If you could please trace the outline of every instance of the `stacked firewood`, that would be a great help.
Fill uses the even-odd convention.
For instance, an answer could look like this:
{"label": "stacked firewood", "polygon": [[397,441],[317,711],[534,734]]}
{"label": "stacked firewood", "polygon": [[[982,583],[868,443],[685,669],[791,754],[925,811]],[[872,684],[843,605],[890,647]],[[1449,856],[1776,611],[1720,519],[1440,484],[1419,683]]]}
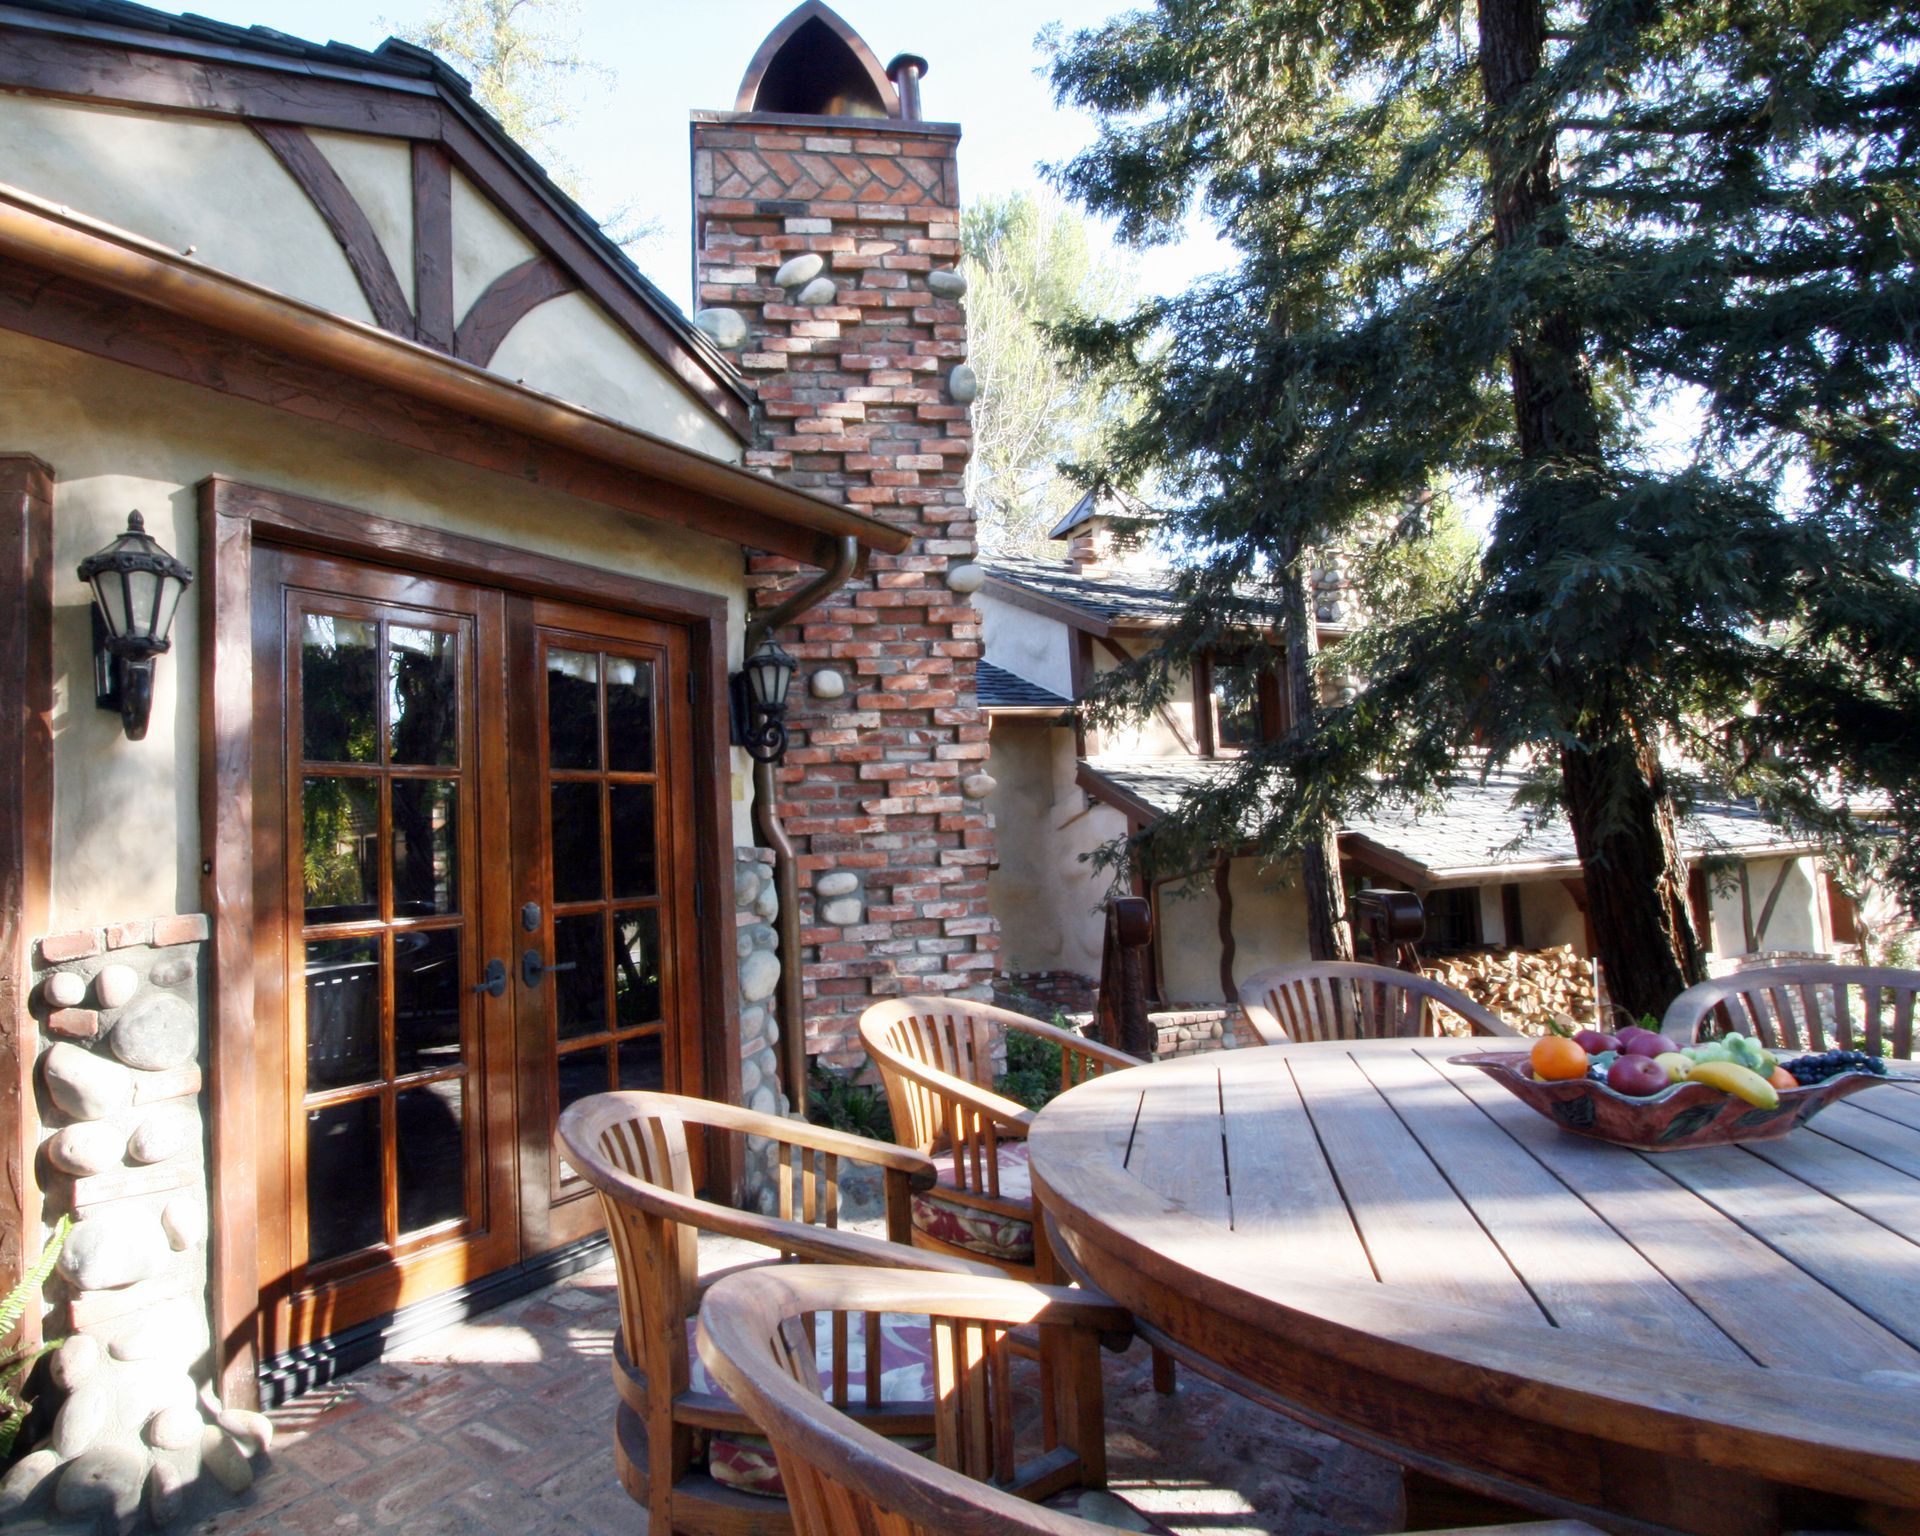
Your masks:
{"label": "stacked firewood", "polygon": [[1596,1013],[1592,968],[1570,945],[1562,945],[1540,950],[1477,950],[1425,957],[1424,974],[1469,995],[1526,1034],[1544,1034],[1554,1016],[1564,1016],[1582,1025],[1592,1022]]}

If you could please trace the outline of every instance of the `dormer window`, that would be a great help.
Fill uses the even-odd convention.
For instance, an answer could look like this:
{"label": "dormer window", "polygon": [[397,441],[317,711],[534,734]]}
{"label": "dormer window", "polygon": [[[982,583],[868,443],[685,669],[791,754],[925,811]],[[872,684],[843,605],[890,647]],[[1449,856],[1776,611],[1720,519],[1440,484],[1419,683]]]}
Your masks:
{"label": "dormer window", "polygon": [[1195,663],[1196,739],[1201,756],[1231,756],[1281,734],[1284,729],[1284,714],[1276,672],[1271,666],[1259,667],[1230,653],[1202,657]]}

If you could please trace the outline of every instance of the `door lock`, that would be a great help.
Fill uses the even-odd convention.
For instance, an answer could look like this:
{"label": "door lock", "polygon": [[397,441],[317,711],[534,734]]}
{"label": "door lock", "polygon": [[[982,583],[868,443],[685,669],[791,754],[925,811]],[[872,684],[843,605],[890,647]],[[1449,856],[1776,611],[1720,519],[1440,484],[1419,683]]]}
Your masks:
{"label": "door lock", "polygon": [[571,961],[550,965],[544,964],[540,951],[535,948],[529,948],[522,953],[520,970],[522,983],[529,988],[538,987],[546,973],[571,971],[577,968],[577,962]]}
{"label": "door lock", "polygon": [[505,962],[497,957],[487,961],[482,981],[472,986],[470,990],[475,993],[485,993],[494,998],[499,998],[505,994],[507,985],[507,967]]}

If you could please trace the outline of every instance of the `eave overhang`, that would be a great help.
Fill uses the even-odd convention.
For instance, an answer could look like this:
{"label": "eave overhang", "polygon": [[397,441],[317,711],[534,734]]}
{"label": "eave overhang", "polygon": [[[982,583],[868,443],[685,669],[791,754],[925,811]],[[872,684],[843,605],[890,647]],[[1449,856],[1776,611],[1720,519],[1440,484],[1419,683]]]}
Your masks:
{"label": "eave overhang", "polygon": [[342,317],[177,254],[170,249],[0,183],[0,258],[50,272],[448,409],[602,463],[674,494],[660,517],[736,543],[753,543],[819,566],[828,563],[839,540],[851,536],[864,550],[903,554],[911,545],[910,535],[890,525],[647,432],[611,420],[375,327]]}

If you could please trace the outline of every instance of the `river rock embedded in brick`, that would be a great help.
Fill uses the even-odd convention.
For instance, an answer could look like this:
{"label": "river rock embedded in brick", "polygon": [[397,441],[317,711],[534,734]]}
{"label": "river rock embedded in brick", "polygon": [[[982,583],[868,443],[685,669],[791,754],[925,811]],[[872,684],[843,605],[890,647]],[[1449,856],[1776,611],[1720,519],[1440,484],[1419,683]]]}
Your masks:
{"label": "river rock embedded in brick", "polygon": [[778,957],[769,950],[755,950],[742,961],[739,974],[741,994],[745,1001],[758,1003],[772,994],[779,980],[780,964]]}
{"label": "river rock embedded in brick", "polygon": [[44,1002],[49,1009],[64,1009],[78,1007],[86,998],[87,986],[85,977],[79,973],[71,971],[54,971],[43,980],[42,991]]}
{"label": "river rock embedded in brick", "polygon": [[171,1104],[155,1108],[142,1118],[127,1142],[127,1157],[140,1165],[157,1163],[177,1155],[198,1140],[200,1129],[199,1116],[195,1110],[185,1105]]}
{"label": "river rock embedded in brick", "polygon": [[801,305],[817,307],[832,304],[837,296],[837,287],[831,278],[817,277],[800,288],[795,296],[795,302]]}
{"label": "river rock embedded in brick", "polygon": [[791,257],[780,266],[774,276],[775,286],[785,289],[800,288],[810,283],[823,272],[825,264],[824,257],[817,253],[805,252]]}
{"label": "river rock embedded in brick", "polygon": [[736,311],[725,308],[710,308],[698,311],[694,317],[694,324],[723,350],[735,350],[747,340],[748,324],[744,317]]}
{"label": "river rock embedded in brick", "polygon": [[956,270],[937,269],[927,273],[927,284],[930,291],[941,297],[957,299],[965,295],[968,290],[968,282],[964,274]]}
{"label": "river rock embedded in brick", "polygon": [[971,365],[963,363],[951,370],[948,379],[948,392],[953,402],[964,405],[972,403],[978,397],[979,389],[977,373]]}
{"label": "river rock embedded in brick", "polygon": [[81,1177],[99,1173],[121,1166],[127,1149],[128,1137],[124,1127],[111,1121],[84,1121],[58,1131],[48,1140],[46,1148],[48,1160],[61,1172]]}
{"label": "river rock embedded in brick", "polygon": [[135,1079],[123,1065],[68,1042],[58,1042],[45,1053],[43,1069],[50,1095],[58,1108],[79,1119],[97,1120],[129,1107],[134,1100]]}
{"label": "river rock embedded in brick", "polygon": [[834,700],[843,697],[847,686],[844,674],[835,668],[818,668],[810,674],[808,687],[811,694],[815,699]]}
{"label": "river rock embedded in brick", "polygon": [[149,1211],[137,1209],[107,1210],[86,1217],[72,1227],[57,1263],[61,1273],[79,1290],[114,1290],[145,1280],[164,1267],[170,1249],[157,1222]]}
{"label": "river rock embedded in brick", "polygon": [[122,1013],[113,1027],[108,1041],[116,1057],[126,1065],[145,1071],[165,1071],[185,1064],[194,1058],[198,1040],[198,1023],[192,1010],[180,998],[164,993],[153,993]]}
{"label": "river rock embedded in brick", "polygon": [[108,1513],[117,1522],[130,1522],[139,1512],[149,1464],[144,1452],[121,1444],[92,1448],[71,1461],[61,1474],[54,1504],[62,1514]]}
{"label": "river rock embedded in brick", "polygon": [[946,586],[957,594],[968,595],[978,590],[984,583],[986,573],[982,566],[970,562],[953,566],[947,571]]}
{"label": "river rock embedded in brick", "polygon": [[123,1007],[132,1000],[140,984],[139,975],[131,966],[115,963],[103,967],[94,979],[94,991],[97,1004],[100,1008],[109,1010]]}
{"label": "river rock embedded in brick", "polygon": [[860,923],[864,915],[864,906],[857,897],[847,897],[828,901],[822,904],[820,912],[821,923],[837,926],[846,926]]}
{"label": "river rock embedded in brick", "polygon": [[815,883],[815,890],[820,897],[829,899],[853,894],[859,890],[860,883],[858,875],[845,871],[837,871],[821,875]]}

